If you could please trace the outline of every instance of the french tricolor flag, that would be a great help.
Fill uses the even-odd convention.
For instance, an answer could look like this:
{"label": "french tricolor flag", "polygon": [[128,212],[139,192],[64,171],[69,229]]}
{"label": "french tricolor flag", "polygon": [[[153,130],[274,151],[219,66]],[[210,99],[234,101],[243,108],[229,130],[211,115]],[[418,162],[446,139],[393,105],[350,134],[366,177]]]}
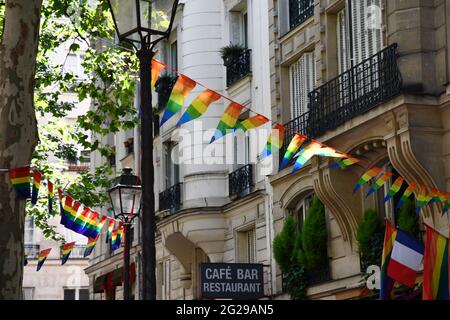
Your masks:
{"label": "french tricolor flag", "polygon": [[424,247],[422,243],[409,235],[405,232],[397,228],[397,233],[387,270],[388,276],[397,281],[411,288],[415,287],[416,274],[419,270],[423,259]]}

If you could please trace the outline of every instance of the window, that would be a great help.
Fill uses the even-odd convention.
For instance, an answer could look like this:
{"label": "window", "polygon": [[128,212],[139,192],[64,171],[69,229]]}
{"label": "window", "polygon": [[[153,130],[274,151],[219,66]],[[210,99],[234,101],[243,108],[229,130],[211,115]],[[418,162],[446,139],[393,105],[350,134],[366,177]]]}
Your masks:
{"label": "window", "polygon": [[170,46],[170,64],[174,69],[178,69],[178,52],[177,41],[174,41]]}
{"label": "window", "polygon": [[237,232],[238,250],[238,258],[237,256],[238,263],[256,263],[256,233],[254,228],[251,229],[244,231]]}
{"label": "window", "polygon": [[165,185],[167,189],[179,183],[179,176],[178,153],[178,146],[172,142],[164,143],[164,148],[165,154],[164,152],[165,162]]}
{"label": "window", "polygon": [[299,202],[296,207],[293,213],[297,221],[297,231],[301,231],[302,228],[305,220],[306,219],[307,211],[309,208],[312,202],[314,195],[314,193],[310,193]]}
{"label": "window", "polygon": [[230,43],[243,46],[243,47],[248,48],[248,16],[246,12],[240,11],[230,11]]}
{"label": "window", "polygon": [[76,291],[75,289],[74,289],[64,289],[64,300],[77,300],[75,299]]}
{"label": "window", "polygon": [[80,289],[79,292],[79,300],[89,300],[89,289]]}
{"label": "window", "polygon": [[24,239],[24,243],[25,245],[29,244],[33,244],[35,243],[34,232],[35,228],[34,223],[34,218],[30,216],[26,216],[25,219],[25,225],[24,232],[25,230]]}
{"label": "window", "polygon": [[64,71],[67,72],[72,73],[76,78],[81,79],[85,78],[85,74],[83,66],[82,68],[82,63],[84,58],[84,54],[69,53],[66,58],[64,66]]}
{"label": "window", "polygon": [[34,287],[23,287],[22,290],[22,299],[25,300],[33,300],[34,298]]}
{"label": "window", "polygon": [[64,300],[89,300],[89,289],[85,288],[78,288],[80,289],[74,288],[75,289],[69,288],[65,288],[64,291]]}
{"label": "window", "polygon": [[345,9],[341,11],[337,14],[337,29],[338,57],[339,73],[343,72],[351,67],[356,65],[380,51],[383,47],[382,31],[381,24],[382,17],[381,0],[347,0]]}
{"label": "window", "polygon": [[170,284],[171,278],[170,280],[171,273],[170,266],[171,268],[170,261],[171,260],[166,260],[159,262],[157,266],[157,296],[159,300],[170,300],[170,292],[171,288]]}
{"label": "window", "polygon": [[291,101],[291,114],[293,119],[297,118],[308,111],[308,93],[314,89],[315,81],[315,72],[314,53],[305,53],[298,61],[291,65],[289,69]]}

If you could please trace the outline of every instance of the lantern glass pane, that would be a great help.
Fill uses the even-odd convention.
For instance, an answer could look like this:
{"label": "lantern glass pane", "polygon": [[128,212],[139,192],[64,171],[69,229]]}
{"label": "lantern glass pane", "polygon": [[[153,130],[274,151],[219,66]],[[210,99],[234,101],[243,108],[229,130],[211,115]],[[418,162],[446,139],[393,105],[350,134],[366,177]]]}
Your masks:
{"label": "lantern glass pane", "polygon": [[170,24],[173,1],[161,0],[140,0],[140,7],[141,23],[143,28],[150,29],[162,32],[167,32],[169,28]]}
{"label": "lantern glass pane", "polygon": [[137,17],[136,0],[110,0],[112,12],[114,16],[119,34],[122,35],[126,34],[133,30],[136,30],[135,32],[131,34],[125,37],[129,39],[139,40],[139,34],[136,32],[139,27]]}

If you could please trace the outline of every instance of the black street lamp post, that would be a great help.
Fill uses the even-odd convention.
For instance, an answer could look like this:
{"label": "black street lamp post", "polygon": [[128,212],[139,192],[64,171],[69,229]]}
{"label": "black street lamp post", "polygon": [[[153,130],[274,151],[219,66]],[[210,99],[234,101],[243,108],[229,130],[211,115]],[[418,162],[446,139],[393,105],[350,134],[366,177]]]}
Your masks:
{"label": "black street lamp post", "polygon": [[114,217],[122,222],[125,228],[124,261],[123,273],[124,291],[124,300],[130,300],[130,249],[132,244],[131,241],[131,227],[135,218],[138,217],[141,207],[141,200],[142,194],[140,178],[132,174],[132,170],[129,168],[123,168],[123,174],[115,179],[113,186],[110,190],[108,190],[114,215]]}
{"label": "black street lamp post", "polygon": [[141,127],[141,163],[142,194],[142,230],[143,236],[142,245],[143,261],[142,265],[143,275],[143,300],[156,300],[156,279],[155,275],[156,263],[155,234],[156,227],[155,220],[154,172],[153,161],[153,120],[151,82],[151,62],[154,55],[154,47],[159,41],[169,38],[179,0],[108,0],[119,41],[129,42],[136,50],[140,63],[140,93],[141,99],[140,103]]}

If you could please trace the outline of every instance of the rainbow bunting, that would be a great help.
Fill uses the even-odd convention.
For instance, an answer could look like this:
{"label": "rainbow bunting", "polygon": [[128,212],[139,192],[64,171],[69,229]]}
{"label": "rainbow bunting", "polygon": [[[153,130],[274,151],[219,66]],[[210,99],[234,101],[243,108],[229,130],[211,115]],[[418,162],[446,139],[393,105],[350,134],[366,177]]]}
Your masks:
{"label": "rainbow bunting", "polygon": [[293,172],[295,172],[301,169],[305,163],[309,160],[315,155],[316,155],[318,151],[322,148],[321,144],[317,142],[311,142],[311,143],[299,151],[300,152],[293,157],[297,157],[297,159],[294,165],[292,173]]}
{"label": "rainbow bunting", "polygon": [[91,214],[89,216],[84,228],[83,229],[80,233],[85,236],[89,238],[96,238],[98,235],[95,228],[99,214],[96,212],[91,212]]}
{"label": "rainbow bunting", "polygon": [[39,253],[38,258],[37,271],[39,271],[43,265],[47,257],[48,256],[52,249],[50,248],[42,250]]}
{"label": "rainbow bunting", "polygon": [[115,225],[115,221],[114,219],[110,219],[107,230],[106,243],[108,243],[111,237],[111,235]]}
{"label": "rainbow bunting", "polygon": [[198,118],[205,113],[208,107],[213,103],[221,98],[219,94],[209,89],[204,90],[190,105],[182,116],[177,124],[179,126],[190,121],[194,120]]}
{"label": "rainbow bunting", "polygon": [[60,223],[65,226],[66,226],[69,221],[69,216],[70,218],[71,211],[68,210],[72,208],[72,203],[73,199],[69,196],[66,196],[65,199],[64,206],[61,205],[63,204],[60,204],[61,208],[61,219]]}
{"label": "rainbow bunting", "polygon": [[193,80],[183,75],[179,75],[178,79],[174,86],[161,121],[160,126],[161,126],[167,121],[174,115],[182,109],[185,99],[196,86],[196,82]]}
{"label": "rainbow bunting", "polygon": [[265,147],[261,154],[260,159],[261,160],[271,155],[273,155],[272,154],[274,150],[280,150],[283,145],[284,139],[285,127],[279,124],[275,124],[275,125],[272,130],[272,132],[268,139]]}
{"label": "rainbow bunting", "polygon": [[64,245],[62,249],[61,260],[62,261],[61,265],[64,265],[67,261],[69,257],[71,252],[75,245],[75,242],[70,242],[72,243],[68,243],[64,244]]}
{"label": "rainbow bunting", "polygon": [[116,229],[112,231],[111,238],[111,250],[113,251],[117,249],[120,245],[118,247],[117,242],[118,240],[117,239],[118,229]]}
{"label": "rainbow bunting", "polygon": [[103,227],[107,219],[107,216],[102,216],[101,218],[95,226],[95,231],[97,234],[97,235],[101,233]]}
{"label": "rainbow bunting", "polygon": [[443,209],[442,214],[443,215],[448,213],[450,209],[450,200],[447,200],[445,204]]}
{"label": "rainbow bunting", "polygon": [[373,167],[363,174],[362,176],[356,185],[353,191],[353,194],[361,188],[361,186],[365,184],[370,180],[376,176],[382,171],[381,169],[377,167]]}
{"label": "rainbow bunting", "polygon": [[417,198],[416,209],[416,214],[419,215],[421,210],[424,206],[428,204],[428,203],[431,199],[427,192],[427,191],[426,187],[422,186],[421,190]]}
{"label": "rainbow bunting", "polygon": [[77,214],[78,210],[81,205],[78,201],[73,202],[73,206],[65,208],[65,209],[67,216],[67,222],[65,225],[65,227],[71,230],[76,231],[78,226],[77,223]]}
{"label": "rainbow bunting", "polygon": [[78,233],[83,233],[81,232],[85,229],[86,225],[89,221],[89,215],[90,215],[92,211],[88,208],[84,208],[81,214],[76,218],[75,223],[73,230],[74,231]]}
{"label": "rainbow bunting", "polygon": [[87,243],[86,248],[84,252],[84,257],[85,257],[89,256],[92,252],[96,244],[99,237],[98,235],[96,238],[89,238]]}
{"label": "rainbow bunting", "polygon": [[63,224],[64,211],[63,204],[63,200],[62,202],[63,196],[62,191],[59,187],[58,189],[58,193],[59,205],[60,208],[61,222],[59,223]]}
{"label": "rainbow bunting", "polygon": [[284,169],[288,164],[292,158],[307,138],[308,137],[299,134],[295,134],[288,147],[286,152],[285,152],[284,156],[280,165],[280,170]]}
{"label": "rainbow bunting", "polygon": [[47,181],[48,195],[48,211],[50,215],[52,213],[53,203],[54,194],[53,187],[53,183],[51,181]]}
{"label": "rainbow bunting", "polygon": [[449,268],[448,245],[449,240],[427,225],[426,226],[426,231],[425,247],[424,260],[423,283],[423,300],[449,300]]}
{"label": "rainbow bunting", "polygon": [[9,169],[9,174],[10,180],[17,194],[19,199],[26,199],[30,198],[31,194],[30,181],[30,166],[25,167]]}
{"label": "rainbow bunting", "polygon": [[245,132],[249,130],[254,129],[265,124],[265,123],[269,122],[269,119],[262,115],[257,115],[249,118],[243,121],[237,123],[235,127],[235,130],[241,130]]}
{"label": "rainbow bunting", "polygon": [[31,204],[36,204],[38,199],[38,196],[42,178],[42,174],[37,170],[34,170],[33,173],[33,180],[32,191]]}
{"label": "rainbow bunting", "polygon": [[404,181],[404,178],[402,177],[398,177],[393,184],[384,199],[385,202],[391,199],[394,195],[398,193],[402,186]]}
{"label": "rainbow bunting", "polygon": [[397,208],[401,207],[405,201],[409,198],[412,193],[413,193],[417,186],[415,182],[412,182],[404,192],[402,196],[397,205]]}
{"label": "rainbow bunting", "polygon": [[333,148],[327,146],[323,146],[322,144],[322,148],[315,154],[318,156],[326,157],[343,158],[346,156],[342,153]]}
{"label": "rainbow bunting", "polygon": [[212,143],[225,135],[234,128],[237,122],[239,116],[243,108],[243,106],[239,104],[232,102],[226,109],[223,114],[220,121],[210,142]]}
{"label": "rainbow bunting", "polygon": [[152,62],[151,68],[152,72],[151,85],[151,89],[154,90],[156,83],[156,82],[160,75],[162,71],[166,66],[166,65],[162,63],[155,59],[153,59]]}
{"label": "rainbow bunting", "polygon": [[428,195],[430,199],[429,204],[436,203],[436,202],[440,202],[440,196],[439,198],[440,193],[439,192],[436,188],[432,188],[432,189]]}
{"label": "rainbow bunting", "polygon": [[386,300],[391,298],[391,294],[394,284],[394,280],[388,276],[387,272],[390,259],[396,237],[397,233],[397,229],[386,219],[386,225],[385,232],[383,249],[382,254],[381,268],[380,277],[380,299]]}
{"label": "rainbow bunting", "polygon": [[393,174],[394,173],[388,172],[384,172],[382,176],[372,185],[367,194],[366,197],[370,196],[373,193],[380,189]]}
{"label": "rainbow bunting", "polygon": [[328,167],[328,168],[333,169],[335,169],[347,167],[359,162],[361,160],[354,158],[347,158],[335,163],[330,164]]}

